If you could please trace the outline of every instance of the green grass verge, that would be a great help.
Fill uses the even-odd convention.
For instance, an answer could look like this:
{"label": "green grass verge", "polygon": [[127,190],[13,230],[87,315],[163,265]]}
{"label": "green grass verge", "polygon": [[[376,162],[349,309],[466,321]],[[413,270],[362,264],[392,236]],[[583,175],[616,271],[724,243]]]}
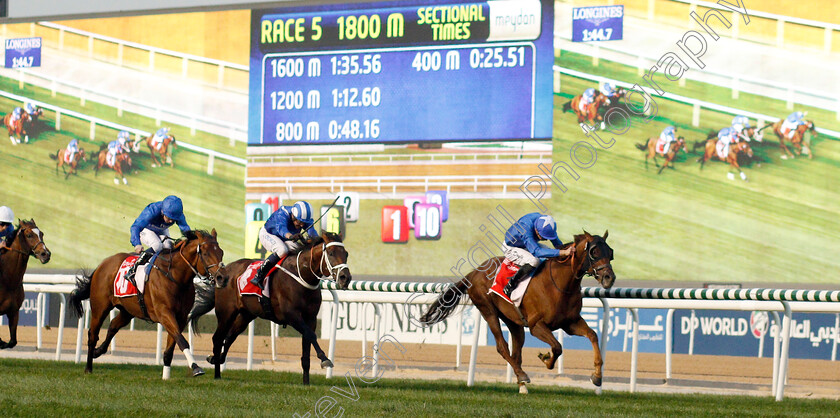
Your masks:
{"label": "green grass verge", "polygon": [[0,363],[4,376],[4,389],[0,394],[0,406],[7,416],[250,416],[303,415],[308,412],[315,417],[315,403],[327,396],[335,402],[328,414],[324,402],[319,405],[323,416],[340,415],[340,407],[346,416],[409,416],[428,417],[451,416],[666,416],[795,416],[799,417],[838,416],[840,404],[831,400],[787,399],[780,403],[769,397],[632,393],[607,391],[600,397],[589,390],[532,385],[528,396],[517,395],[515,385],[480,383],[470,389],[461,381],[429,381],[388,379],[388,370],[383,372],[384,379],[368,384],[349,372],[353,385],[342,375],[327,381],[323,376],[313,376],[311,386],[302,386],[299,373],[229,370],[219,382],[208,376],[188,378],[186,367],[174,367],[170,381],[160,381],[161,367],[134,365],[94,364],[94,374],[86,376],[80,363],[3,359]]}

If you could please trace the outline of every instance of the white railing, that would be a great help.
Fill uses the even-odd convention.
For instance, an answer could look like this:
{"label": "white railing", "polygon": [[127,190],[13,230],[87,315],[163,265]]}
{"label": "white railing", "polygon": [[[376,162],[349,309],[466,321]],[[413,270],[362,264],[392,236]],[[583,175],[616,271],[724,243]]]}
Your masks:
{"label": "white railing", "polygon": [[[30,102],[44,109],[55,112],[55,131],[61,130],[62,116],[67,116],[90,122],[90,128],[88,137],[91,141],[96,139],[96,126],[102,126],[116,130],[124,130],[129,132],[134,135],[138,141],[151,134],[145,131],[93,117],[74,111],[57,107],[50,104],[20,96],[11,93],[0,91],[0,96],[19,101],[22,103]],[[215,159],[221,159],[243,166],[247,163],[245,159],[232,156],[202,147],[191,144],[178,140],[178,146],[194,152],[207,155],[208,159],[207,174],[213,175]]]}
{"label": "white railing", "polygon": [[349,154],[327,155],[309,155],[251,156],[247,158],[249,166],[270,165],[299,164],[303,163],[310,164],[374,164],[378,163],[391,164],[401,164],[407,162],[431,162],[447,164],[456,163],[467,163],[474,161],[493,163],[498,162],[518,162],[536,160],[543,161],[550,160],[552,155],[550,152],[533,151],[495,151],[491,153],[458,153],[446,154],[442,153],[420,154]]}
{"label": "white railing", "polygon": [[[782,320],[776,319],[778,333],[774,336],[774,353],[771,392],[779,402],[783,399],[789,364],[789,349],[792,330],[791,321],[793,312],[840,313],[837,291],[815,291],[760,289],[724,289],[713,291],[706,289],[618,289],[584,288],[583,306],[601,308],[603,312],[598,341],[606,364],[609,317],[610,308],[626,308],[633,319],[630,376],[630,392],[636,392],[638,365],[639,320],[638,309],[669,309],[666,327],[666,376],[670,377],[673,328],[673,309],[691,310],[699,309],[773,312],[775,317],[782,313]],[[427,304],[437,299],[442,284],[411,283],[352,282],[349,290],[340,291],[340,300],[332,282],[322,282],[322,298],[332,297],[330,318],[331,328],[328,358],[335,359],[335,344],[339,302],[372,303],[375,310],[375,338],[381,337],[379,310],[376,304],[389,303]],[[38,329],[45,327],[43,294],[56,293],[62,296],[56,355],[56,359],[60,359],[66,299],[63,295],[72,291],[75,277],[71,275],[43,275],[27,274],[24,278],[24,285],[27,291],[38,293]],[[475,310],[473,339],[467,381],[468,386],[474,385],[480,332],[482,318],[479,311]],[[89,307],[85,306],[85,315],[78,319],[75,362],[81,362],[82,338],[83,330],[89,326]],[[253,347],[253,321],[248,336],[249,342],[247,368],[252,369]],[[162,327],[158,324],[156,355],[156,362],[160,365],[162,342]],[[272,358],[275,354],[276,327],[271,326]],[[511,382],[512,372],[508,367],[507,380]],[[40,331],[36,347],[41,348]],[[462,338],[457,338],[458,354]],[[332,369],[328,369],[327,378],[332,377]],[[406,292],[404,287],[411,287],[414,292]],[[191,327],[187,332],[192,342]],[[562,361],[557,372],[562,372]],[[463,297],[461,303],[468,303]],[[113,341],[111,349],[117,344]]]}
{"label": "white railing", "polygon": [[265,188],[280,189],[289,196],[314,189],[321,189],[330,193],[349,191],[362,191],[359,189],[374,189],[381,197],[395,198],[402,195],[397,193],[398,190],[413,191],[446,190],[450,195],[454,192],[468,192],[471,188],[473,193],[490,188],[501,189],[501,195],[511,197],[515,195],[521,198],[527,198],[520,189],[531,177],[538,177],[543,181],[549,181],[543,176],[513,175],[452,175],[448,176],[365,176],[343,177],[246,177],[245,184],[246,188]]}
{"label": "white railing", "polygon": [[[89,100],[94,99],[106,105],[116,108],[118,116],[122,116],[124,109],[155,120],[157,126],[161,125],[162,120],[189,127],[193,136],[200,130],[229,138],[232,145],[234,141],[247,142],[247,126],[222,121],[218,119],[190,113],[128,97],[119,96],[110,92],[82,87],[74,83],[63,81],[55,77],[37,73],[28,70],[20,69],[15,72],[20,89],[27,83],[35,85],[51,91],[52,96],[55,97],[57,91],[69,95],[78,97],[82,107]],[[39,83],[38,79],[44,81]]]}
{"label": "white railing", "polygon": [[[759,125],[763,125],[763,123],[769,121],[774,122],[781,119],[777,117],[734,108],[674,94],[666,92],[663,96],[654,96],[657,98],[661,97],[670,100],[690,105],[693,107],[692,114],[692,125],[696,127],[700,126],[700,119],[701,109],[708,109],[733,115],[743,115],[757,120]],[[633,84],[565,68],[554,65],[554,71],[579,78],[595,81],[601,84],[608,82],[629,89],[633,87]],[[816,128],[818,133],[840,139],[840,132],[823,128]]]}
{"label": "white railing", "polygon": [[[831,52],[832,44],[833,31],[840,31],[840,25],[807,19],[781,15],[772,13],[755,10],[748,10],[749,16],[777,21],[776,36],[776,45],[780,47],[784,45],[784,28],[786,23],[796,24],[797,25],[823,29],[824,33],[823,38],[823,51],[827,53]],[[696,11],[698,6],[722,11],[726,12],[733,13],[732,37],[737,39],[739,35],[738,30],[739,22],[741,19],[739,15],[731,10],[717,3],[698,0],[669,0],[671,1],[690,5],[690,11]],[[655,1],[648,1],[648,19],[652,20],[655,13],[654,8]],[[689,24],[693,26],[694,22],[689,16]]]}
{"label": "white railing", "polygon": [[[684,86],[686,79],[712,84],[730,89],[732,99],[738,99],[740,91],[785,101],[787,109],[793,109],[795,103],[800,103],[830,111],[835,112],[837,120],[840,120],[840,96],[831,94],[825,91],[817,91],[806,89],[789,84],[758,78],[743,74],[716,72],[705,69],[701,71],[688,71],[680,78],[679,85]],[[567,38],[557,35],[555,39],[555,48],[591,56],[593,64],[597,66],[602,58],[622,64],[635,67],[640,76],[650,69],[660,57],[649,55],[640,55],[635,51],[629,51],[616,47],[612,47],[604,43],[589,43],[573,42]]]}
{"label": "white railing", "polygon": [[149,56],[147,69],[155,72],[155,55],[161,55],[176,58],[182,61],[181,77],[188,78],[190,62],[194,62],[218,67],[218,72],[216,85],[223,88],[225,84],[225,70],[231,70],[248,74],[248,65],[237,64],[190,54],[154,47],[111,37],[101,35],[49,22],[38,22],[39,26],[51,29],[57,30],[59,39],[58,44],[60,50],[64,48],[64,37],[66,32],[88,38],[88,45],[87,52],[89,57],[93,57],[95,50],[94,46],[96,41],[111,43],[117,45],[117,64],[121,66],[125,65],[123,57],[125,47],[148,52]]}

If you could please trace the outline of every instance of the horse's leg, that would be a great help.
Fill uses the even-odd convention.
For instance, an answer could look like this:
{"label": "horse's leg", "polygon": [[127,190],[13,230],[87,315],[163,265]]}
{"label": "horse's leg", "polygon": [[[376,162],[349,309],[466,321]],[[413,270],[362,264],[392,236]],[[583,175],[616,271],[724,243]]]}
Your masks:
{"label": "horse's leg", "polygon": [[17,342],[16,336],[19,317],[19,310],[13,309],[7,313],[7,318],[9,322],[9,326],[10,338],[8,342],[2,342],[0,339],[0,349],[10,349],[16,346]]}
{"label": "horse's leg", "polygon": [[158,309],[159,315],[159,322],[166,330],[169,335],[174,339],[177,344],[179,349],[184,353],[188,366],[192,368],[194,377],[199,376],[204,374],[204,371],[198,366],[193,357],[189,344],[180,332],[182,328],[176,318],[173,311],[164,309]]}
{"label": "horse's leg", "polygon": [[[308,340],[302,336],[301,338],[302,348],[301,361],[302,373],[303,385],[309,385],[310,381],[310,358],[312,343]],[[317,327],[317,319],[314,318],[306,322],[306,326],[313,330]]]}
{"label": "horse's leg", "polygon": [[317,356],[321,361],[321,368],[328,368],[333,367],[333,363],[327,356],[321,348],[317,341],[317,337],[313,329],[306,324],[299,312],[293,312],[286,315],[285,319],[295,330],[302,334],[304,340],[309,342],[314,347]]}
{"label": "horse's leg", "polygon": [[479,306],[477,303],[476,306],[480,311],[484,317],[495,339],[498,353],[512,366],[517,377],[518,383],[530,383],[530,380],[526,373],[517,365],[511,356],[508,349],[508,345],[503,336],[498,316],[494,309],[488,306]]}
{"label": "horse's leg", "polygon": [[779,140],[780,148],[782,149],[783,153],[781,157],[783,159],[787,159],[788,157],[793,158],[794,158],[793,154],[791,153],[785,144],[785,139],[783,135],[781,135]]}
{"label": "horse's leg", "polygon": [[215,367],[214,378],[219,379],[221,376],[221,366],[224,362],[224,358],[222,355],[222,350],[224,346],[226,337],[237,316],[236,312],[223,312],[217,305],[217,310],[216,314],[217,318],[217,328],[212,337],[213,347],[213,354],[207,358],[208,363],[213,364]]}
{"label": "horse's leg", "polygon": [[94,358],[98,358],[106,352],[111,341],[121,328],[128,324],[133,317],[133,316],[124,310],[120,310],[118,314],[110,324],[104,341],[94,350]]}
{"label": "horse's leg", "polygon": [[554,369],[557,359],[562,353],[562,346],[556,338],[553,333],[544,322],[540,321],[530,328],[531,334],[541,340],[547,343],[551,348],[551,354],[547,353],[540,353],[538,357],[546,366],[550,370]]}
{"label": "horse's leg", "polygon": [[602,370],[603,364],[602,355],[598,343],[598,336],[586,323],[579,315],[576,321],[563,328],[568,334],[573,335],[584,336],[588,338],[593,346],[594,360],[594,372],[591,377],[591,380],[594,385],[600,387],[602,382]]}
{"label": "horse's leg", "polygon": [[742,180],[747,181],[747,177],[740,167],[740,166],[737,161],[737,154],[734,155],[729,157],[730,162],[731,166],[737,170],[738,170],[740,176]]}
{"label": "horse's leg", "polygon": [[104,322],[104,319],[113,307],[109,301],[105,307],[101,309],[97,309],[96,303],[92,300],[91,303],[91,324],[88,333],[88,350],[87,361],[85,369],[85,373],[92,373],[92,367],[95,350],[98,339],[98,334],[101,327]]}
{"label": "horse's leg", "polygon": [[171,366],[174,354],[175,340],[172,336],[168,334],[165,348],[163,352],[163,363],[162,380],[169,380],[171,373]]}
{"label": "horse's leg", "polygon": [[[515,365],[513,366],[514,370],[518,369],[521,370],[522,358],[522,349],[525,337],[524,327],[512,321],[505,319],[505,323],[509,329],[512,347],[513,350],[510,357],[513,359]],[[528,391],[525,386],[525,382],[519,382],[520,389],[520,393],[527,395]]]}
{"label": "horse's leg", "polygon": [[671,161],[669,157],[666,156],[665,158],[665,162],[660,168],[658,172],[658,174],[661,174],[664,169],[667,168],[670,162]]}
{"label": "horse's leg", "polygon": [[226,358],[230,348],[236,339],[255,318],[256,317],[249,312],[241,312],[236,316],[230,329],[225,337],[223,351],[222,349],[220,364],[224,364],[226,362]]}

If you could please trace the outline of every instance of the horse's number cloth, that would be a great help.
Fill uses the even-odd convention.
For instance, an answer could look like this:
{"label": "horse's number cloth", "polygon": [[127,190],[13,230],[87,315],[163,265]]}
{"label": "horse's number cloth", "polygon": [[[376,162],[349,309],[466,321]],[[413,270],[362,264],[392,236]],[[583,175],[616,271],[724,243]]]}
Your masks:
{"label": "horse's number cloth", "polygon": [[668,142],[667,140],[660,137],[657,141],[656,146],[656,152],[660,154],[664,154],[666,152],[665,150],[665,146],[666,146]]}
{"label": "horse's number cloth", "polygon": [[65,150],[64,155],[64,162],[69,164],[72,163],[75,153],[71,151]]}
{"label": "horse's number cloth", "polygon": [[[266,285],[268,279],[277,268],[277,264],[271,269],[263,280],[263,289],[261,293],[259,288],[250,282],[257,273],[263,261],[253,261],[237,279],[237,285],[241,296],[242,295],[259,295],[261,294],[266,297],[269,297],[269,289]],[[283,261],[282,259],[278,264],[279,266]]]}
{"label": "horse's number cloth", "polygon": [[717,154],[720,159],[725,161],[728,158],[729,150],[728,146],[722,141],[720,140],[716,142],[716,150]]}
{"label": "horse's number cloth", "polygon": [[510,280],[518,271],[519,267],[509,260],[505,258],[497,270],[495,276],[494,282],[488,293],[495,293],[505,300],[519,307],[522,301],[525,292],[536,269],[531,272],[528,277],[521,281],[518,285],[512,292],[509,299],[504,293],[504,288]]}
{"label": "horse's number cloth", "polygon": [[145,279],[145,265],[138,266],[135,275],[135,279],[136,287],[128,280],[126,276],[131,267],[140,257],[133,255],[126,258],[122,263],[118,271],[114,284],[114,295],[117,297],[125,297],[134,296],[144,291]]}

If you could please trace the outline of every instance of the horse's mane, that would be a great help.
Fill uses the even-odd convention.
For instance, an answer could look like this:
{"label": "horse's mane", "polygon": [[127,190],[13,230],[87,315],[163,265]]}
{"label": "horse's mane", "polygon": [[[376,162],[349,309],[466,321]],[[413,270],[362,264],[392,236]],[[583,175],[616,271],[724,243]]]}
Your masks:
{"label": "horse's mane", "polygon": [[15,233],[8,235],[5,239],[7,246],[11,246],[14,241],[17,237],[21,230],[21,226],[30,226],[35,225],[33,219],[28,220],[30,221],[24,220],[19,220],[17,227],[15,229]]}
{"label": "horse's mane", "polygon": [[[176,251],[180,249],[180,247],[193,240],[198,239],[199,235],[200,234],[204,236],[212,238],[212,234],[205,230],[189,230],[184,232],[182,237],[174,241],[172,248],[169,252]],[[167,253],[167,250],[162,250],[161,253]]]}

